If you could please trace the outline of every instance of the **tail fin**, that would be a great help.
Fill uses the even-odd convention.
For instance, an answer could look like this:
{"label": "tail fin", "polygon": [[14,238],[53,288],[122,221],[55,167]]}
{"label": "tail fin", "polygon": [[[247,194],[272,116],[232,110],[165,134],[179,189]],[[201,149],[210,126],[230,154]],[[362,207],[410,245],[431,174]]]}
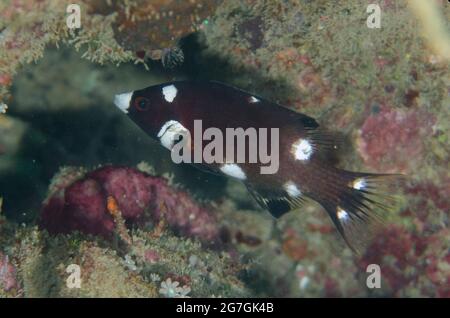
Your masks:
{"label": "tail fin", "polygon": [[367,244],[370,240],[378,227],[383,224],[383,221],[387,215],[396,205],[395,197],[389,193],[391,193],[393,185],[403,177],[399,175],[382,175],[363,173],[358,173],[341,170],[335,170],[337,181],[332,187],[322,187],[320,193],[312,193],[310,197],[321,204],[328,213],[340,233],[347,244],[355,253],[359,253]]}

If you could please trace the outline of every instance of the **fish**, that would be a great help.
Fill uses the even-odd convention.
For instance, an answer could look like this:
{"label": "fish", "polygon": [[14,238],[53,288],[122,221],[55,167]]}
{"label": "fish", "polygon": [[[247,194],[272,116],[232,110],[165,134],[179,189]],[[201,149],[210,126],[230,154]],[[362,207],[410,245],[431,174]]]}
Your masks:
{"label": "fish", "polygon": [[[348,246],[356,252],[366,244],[366,238],[383,220],[386,213],[392,209],[395,201],[385,187],[390,179],[399,175],[353,172],[338,168],[330,159],[343,142],[333,133],[320,126],[314,118],[227,84],[214,81],[200,81],[187,80],[169,82],[115,95],[114,104],[146,133],[174,154],[176,149],[183,158],[197,157],[194,161],[184,161],[208,172],[234,178],[245,184],[249,192],[258,204],[276,219],[291,211],[299,210],[306,200],[313,200],[323,207]],[[250,140],[251,134],[244,135],[245,139],[243,160],[236,160],[237,156],[229,156],[228,150],[237,150],[238,144],[225,142],[226,150],[210,152],[216,160],[198,160],[198,150],[208,147],[208,142],[218,141],[215,145],[224,144],[223,140],[216,140],[221,132],[224,137],[232,129],[248,132],[251,128],[258,133],[259,141]],[[266,137],[266,154],[251,157],[262,143]],[[199,125],[205,134],[210,128],[216,133],[215,138],[197,132]],[[277,165],[268,161],[269,153],[278,161]]]}

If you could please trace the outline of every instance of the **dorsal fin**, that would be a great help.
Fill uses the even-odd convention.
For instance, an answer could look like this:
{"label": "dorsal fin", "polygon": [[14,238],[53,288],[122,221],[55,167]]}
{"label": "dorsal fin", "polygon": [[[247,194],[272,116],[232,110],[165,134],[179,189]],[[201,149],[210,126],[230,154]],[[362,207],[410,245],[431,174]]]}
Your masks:
{"label": "dorsal fin", "polygon": [[315,129],[319,127],[319,125],[315,119],[311,117],[304,114],[298,113],[297,113],[299,120],[301,124],[306,130]]}
{"label": "dorsal fin", "polygon": [[312,144],[315,154],[320,156],[322,160],[329,162],[337,163],[338,153],[344,146],[344,140],[343,136],[339,134],[325,129],[320,126],[315,119],[304,114],[298,113],[297,114],[299,125],[299,133],[306,136],[307,140]]}

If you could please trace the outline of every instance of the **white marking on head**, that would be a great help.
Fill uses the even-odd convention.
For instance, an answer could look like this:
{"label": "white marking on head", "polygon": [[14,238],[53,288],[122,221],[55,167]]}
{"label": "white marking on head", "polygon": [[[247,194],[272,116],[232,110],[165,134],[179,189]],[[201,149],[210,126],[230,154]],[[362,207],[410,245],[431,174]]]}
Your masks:
{"label": "white marking on head", "polygon": [[247,178],[245,173],[244,172],[237,164],[231,163],[227,163],[220,167],[220,170],[224,173],[230,176],[241,180],[245,180]]}
{"label": "white marking on head", "polygon": [[248,98],[248,102],[251,103],[257,103],[261,101],[257,98],[253,96],[252,96]]}
{"label": "white marking on head", "polygon": [[357,190],[364,190],[366,188],[367,184],[366,180],[363,178],[358,178],[353,181],[352,187]]}
{"label": "white marking on head", "polygon": [[283,186],[285,190],[290,196],[296,198],[294,197],[298,197],[301,195],[301,191],[299,189],[296,184],[291,181],[288,182],[283,185]]}
{"label": "white marking on head", "polygon": [[132,97],[133,92],[127,92],[129,93],[124,93],[115,95],[114,102],[116,106],[124,112],[127,113],[130,106],[130,102]]}
{"label": "white marking on head", "polygon": [[349,215],[346,211],[339,207],[338,206],[337,213],[337,218],[338,216],[339,220],[344,221],[344,222],[348,220],[349,216]]}
{"label": "white marking on head", "polygon": [[181,135],[185,136],[186,135],[188,131],[182,124],[178,122],[173,120],[169,120],[163,125],[157,135],[160,139],[161,144],[166,148],[170,150],[172,150],[173,146],[180,136]]}
{"label": "white marking on head", "polygon": [[162,88],[162,92],[166,101],[170,103],[172,103],[175,98],[177,95],[177,89],[174,85],[170,85]]}
{"label": "white marking on head", "polygon": [[298,140],[292,145],[291,152],[294,156],[296,160],[300,160],[304,161],[309,159],[313,152],[313,148],[311,144],[308,140],[300,138],[299,140]]}

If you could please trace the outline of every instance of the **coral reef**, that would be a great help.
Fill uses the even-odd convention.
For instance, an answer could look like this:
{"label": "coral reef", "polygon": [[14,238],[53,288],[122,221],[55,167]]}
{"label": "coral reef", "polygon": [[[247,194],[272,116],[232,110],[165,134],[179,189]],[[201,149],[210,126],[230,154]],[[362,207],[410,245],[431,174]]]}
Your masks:
{"label": "coral reef", "polygon": [[409,231],[404,228],[391,226],[383,232],[368,250],[368,252],[359,261],[360,268],[366,268],[368,264],[380,264],[383,271],[384,285],[385,294],[398,297],[404,296],[415,297],[426,295],[432,295],[438,297],[450,297],[449,281],[450,275],[450,265],[448,252],[449,248],[449,233],[448,229],[443,229],[436,233],[428,236],[424,238],[423,233],[417,233]]}
{"label": "coral reef", "polygon": [[[230,296],[305,297],[450,297],[450,189],[449,158],[450,86],[446,46],[434,43],[449,29],[450,11],[442,9],[446,1],[432,1],[442,13],[439,34],[424,36],[423,30],[432,30],[425,20],[429,11],[409,7],[407,1],[379,1],[382,12],[382,28],[370,30],[366,25],[368,1],[335,2],[298,0],[162,1],[127,0],[122,2],[82,0],[83,23],[80,30],[68,30],[65,24],[67,1],[8,0],[0,2],[0,199],[0,279],[0,297],[226,297]],[[347,146],[342,148],[340,166],[347,169],[380,173],[403,173],[406,179],[396,190],[399,203],[365,251],[356,256],[342,243],[322,208],[311,202],[275,221],[269,214],[257,208],[241,184],[170,163],[169,156],[126,120],[112,105],[113,94],[170,80],[174,77],[215,79],[241,87],[316,118],[321,125],[344,135]],[[369,264],[379,264],[381,271],[381,289],[366,286]],[[81,288],[69,288],[67,267],[72,264],[80,266]],[[177,66],[183,58],[185,65],[172,72],[147,59],[161,59],[166,66]],[[180,47],[179,39],[196,31],[198,35]]]}
{"label": "coral reef", "polygon": [[132,1],[125,4],[118,2],[106,9],[110,12],[115,12],[118,16],[113,25],[116,41],[127,50],[135,52],[141,58],[148,56],[153,59],[162,59],[170,53],[164,50],[173,50],[178,45],[177,41],[188,34],[195,32],[202,24],[208,16],[214,13],[215,9],[222,1],[218,0],[202,1],[204,0],[185,1],[163,0],[150,2],[149,1]]}
{"label": "coral reef", "polygon": [[108,236],[113,233],[115,227],[113,214],[115,209],[108,204],[108,199],[114,200],[121,215],[128,224],[141,223],[152,220],[156,223],[164,222],[177,232],[184,236],[197,238],[205,242],[214,243],[219,241],[219,229],[213,213],[194,202],[188,193],[170,186],[165,179],[148,175],[135,169],[124,167],[106,166],[87,173],[75,168],[65,168],[55,177],[41,214],[41,227],[52,233],[69,233],[76,230],[88,234]]}
{"label": "coral reef", "polygon": [[[433,133],[432,128],[436,121],[435,116],[429,113],[420,113],[420,111],[412,111],[398,110],[382,105],[375,109],[373,114],[369,115],[358,132],[357,148],[364,161],[365,165],[376,170],[382,170],[386,172],[398,172],[396,173],[411,171],[416,167],[407,165],[413,165],[423,161],[425,158],[419,156],[424,156],[424,140]],[[419,160],[411,161],[409,158],[416,158]],[[382,125],[383,129],[379,129]]]}
{"label": "coral reef", "polygon": [[[248,296],[249,292],[237,276],[246,267],[234,261],[228,255],[206,250],[198,243],[176,237],[165,231],[159,238],[153,238],[145,232],[136,231],[132,233],[133,246],[123,249],[101,240],[89,240],[78,234],[62,236],[50,236],[34,228],[22,229],[15,228],[15,234],[6,241],[2,239],[1,244],[8,244],[11,255],[9,258],[2,254],[0,264],[0,296],[15,297],[170,297],[186,296],[203,297],[214,295],[218,297],[235,296]],[[80,286],[76,287],[71,285],[70,265],[79,267]],[[158,255],[158,259],[147,260],[148,251]],[[174,285],[174,293],[170,290]]]}
{"label": "coral reef", "polygon": [[12,79],[20,66],[39,60],[47,46],[66,44],[84,52],[83,57],[100,64],[110,63],[119,64],[123,62],[144,62],[146,55],[154,59],[173,58],[177,59],[176,44],[181,37],[194,32],[222,1],[216,0],[204,0],[186,1],[168,0],[152,1],[130,0],[123,2],[114,2],[106,0],[97,1],[85,0],[76,3],[81,6],[82,24],[80,29],[69,29],[66,23],[67,16],[66,11],[72,1],[62,0],[31,1],[27,0],[8,0],[0,3],[0,101],[7,102],[9,97],[8,89],[12,83]]}
{"label": "coral reef", "polygon": [[[450,202],[444,198],[448,198],[448,150],[449,90],[447,57],[437,55],[438,50],[432,52],[422,39],[418,24],[405,2],[380,1],[383,28],[374,30],[365,26],[367,2],[338,3],[332,7],[326,2],[289,1],[281,3],[268,1],[230,1],[219,8],[204,31],[207,46],[203,52],[205,60],[217,58],[226,63],[227,71],[221,75],[221,79],[264,95],[292,108],[316,117],[326,128],[344,132],[357,151],[344,149],[341,165],[350,169],[402,173],[407,176],[406,182],[398,190],[402,204],[398,211],[389,216],[389,226],[379,234],[363,256],[352,258],[342,252],[342,247],[327,243],[334,232],[327,222],[317,217],[321,212],[316,206],[304,207],[299,216],[288,215],[278,222],[281,245],[274,244],[283,253],[268,249],[258,256],[267,255],[266,265],[258,276],[263,282],[266,276],[272,276],[271,285],[282,296],[300,295],[305,296],[447,296],[449,246],[447,233]],[[364,287],[365,266],[373,262],[387,271],[381,290],[374,291]],[[441,18],[448,30],[448,10],[441,10],[445,16]],[[437,242],[433,249],[424,248],[430,242]],[[288,274],[280,277],[280,268],[284,268]],[[445,6],[444,2],[436,1],[436,6]],[[293,284],[292,277],[297,277],[297,284]],[[432,265],[427,269],[427,261]]]}
{"label": "coral reef", "polygon": [[17,289],[18,285],[16,277],[16,269],[14,265],[10,262],[8,255],[4,255],[0,252],[0,288],[2,288],[4,292],[8,292],[13,289]]}

